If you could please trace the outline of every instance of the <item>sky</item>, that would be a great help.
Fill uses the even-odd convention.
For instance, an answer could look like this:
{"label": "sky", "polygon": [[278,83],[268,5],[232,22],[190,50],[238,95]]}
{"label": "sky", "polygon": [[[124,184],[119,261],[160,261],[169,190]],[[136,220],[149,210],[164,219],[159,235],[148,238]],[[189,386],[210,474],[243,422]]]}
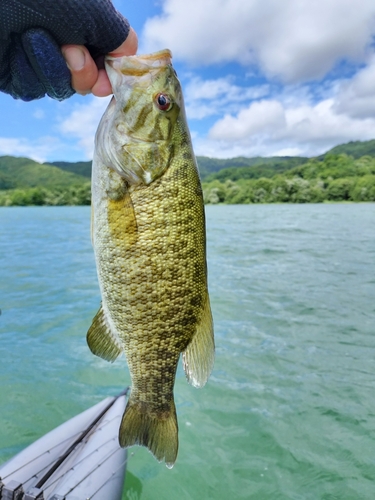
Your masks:
{"label": "sky", "polygon": [[[147,53],[167,48],[173,52],[173,63],[182,84],[188,120],[196,154],[219,158],[266,156],[318,156],[338,144],[351,141],[375,139],[375,0],[114,0],[115,7],[131,22],[139,37],[139,53]],[[92,159],[95,130],[110,99],[76,95],[66,101],[58,102],[47,97],[27,104],[0,92],[0,155],[25,156],[41,162],[52,161],[79,161]]]}

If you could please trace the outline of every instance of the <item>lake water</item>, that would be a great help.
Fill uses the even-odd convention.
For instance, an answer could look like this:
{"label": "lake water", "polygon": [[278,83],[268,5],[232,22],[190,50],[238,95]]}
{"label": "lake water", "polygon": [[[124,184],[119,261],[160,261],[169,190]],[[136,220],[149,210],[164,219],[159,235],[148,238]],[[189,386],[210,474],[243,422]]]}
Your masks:
{"label": "lake water", "polygon": [[[200,391],[189,386],[180,366],[177,376],[175,393],[180,430],[180,450],[176,466],[171,470],[160,464],[143,448],[132,448],[123,498],[149,500],[229,499],[284,500],[374,500],[375,491],[375,204],[323,204],[319,205],[281,205],[207,206],[209,283],[215,323],[217,351],[215,368],[207,386]],[[90,212],[88,207],[0,208],[0,449],[0,463],[49,430],[108,395],[114,395],[131,382],[124,359],[112,365],[93,356],[86,345],[85,335],[100,301],[89,231]]]}

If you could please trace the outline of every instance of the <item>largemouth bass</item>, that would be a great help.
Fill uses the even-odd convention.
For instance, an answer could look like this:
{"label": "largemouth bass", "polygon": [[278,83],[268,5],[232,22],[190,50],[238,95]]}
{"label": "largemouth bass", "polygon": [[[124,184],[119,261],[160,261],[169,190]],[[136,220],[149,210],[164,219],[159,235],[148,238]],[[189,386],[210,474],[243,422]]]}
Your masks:
{"label": "largemouth bass", "polygon": [[212,369],[214,358],[213,326],[207,284],[205,221],[202,190],[185,115],[183,98],[179,81],[171,63],[171,53],[166,50],[150,55],[106,59],[106,69],[115,94],[98,127],[93,165],[92,188],[92,238],[102,299],[102,304],[87,334],[88,345],[93,353],[112,362],[124,351],[132,379],[131,393],[119,431],[120,446],[127,447],[136,444],[146,446],[159,461],[165,460],[167,466],[172,467],[177,457],[178,445],[178,427],[173,394],[175,375],[181,352],[187,380],[195,387],[203,387]]}

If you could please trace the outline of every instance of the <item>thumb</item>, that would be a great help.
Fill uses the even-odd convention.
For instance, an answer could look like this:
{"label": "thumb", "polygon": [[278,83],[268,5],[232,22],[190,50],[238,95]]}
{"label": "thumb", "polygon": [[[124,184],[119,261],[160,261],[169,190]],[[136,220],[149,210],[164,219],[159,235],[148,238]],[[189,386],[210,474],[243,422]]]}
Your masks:
{"label": "thumb", "polygon": [[116,49],[108,54],[113,57],[130,56],[136,54],[138,47],[138,40],[136,32],[131,27],[129,33],[126,39],[121,45],[121,46]]}
{"label": "thumb", "polygon": [[[135,31],[131,27],[128,36],[121,46],[116,49],[108,54],[112,57],[118,57],[135,55],[137,51],[138,45],[138,39]],[[98,77],[96,81],[91,90],[93,94],[99,97],[103,97],[112,94],[112,88],[105,69],[99,69],[98,73]]]}

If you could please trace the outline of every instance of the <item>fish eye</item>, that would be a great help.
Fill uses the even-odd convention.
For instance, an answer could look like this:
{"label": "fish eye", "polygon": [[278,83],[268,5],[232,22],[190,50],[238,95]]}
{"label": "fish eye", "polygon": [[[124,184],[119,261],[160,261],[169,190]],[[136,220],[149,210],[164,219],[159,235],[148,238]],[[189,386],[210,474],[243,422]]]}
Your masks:
{"label": "fish eye", "polygon": [[158,93],[155,98],[155,102],[158,108],[163,111],[167,111],[170,110],[173,104],[170,98],[167,94],[162,93]]}

